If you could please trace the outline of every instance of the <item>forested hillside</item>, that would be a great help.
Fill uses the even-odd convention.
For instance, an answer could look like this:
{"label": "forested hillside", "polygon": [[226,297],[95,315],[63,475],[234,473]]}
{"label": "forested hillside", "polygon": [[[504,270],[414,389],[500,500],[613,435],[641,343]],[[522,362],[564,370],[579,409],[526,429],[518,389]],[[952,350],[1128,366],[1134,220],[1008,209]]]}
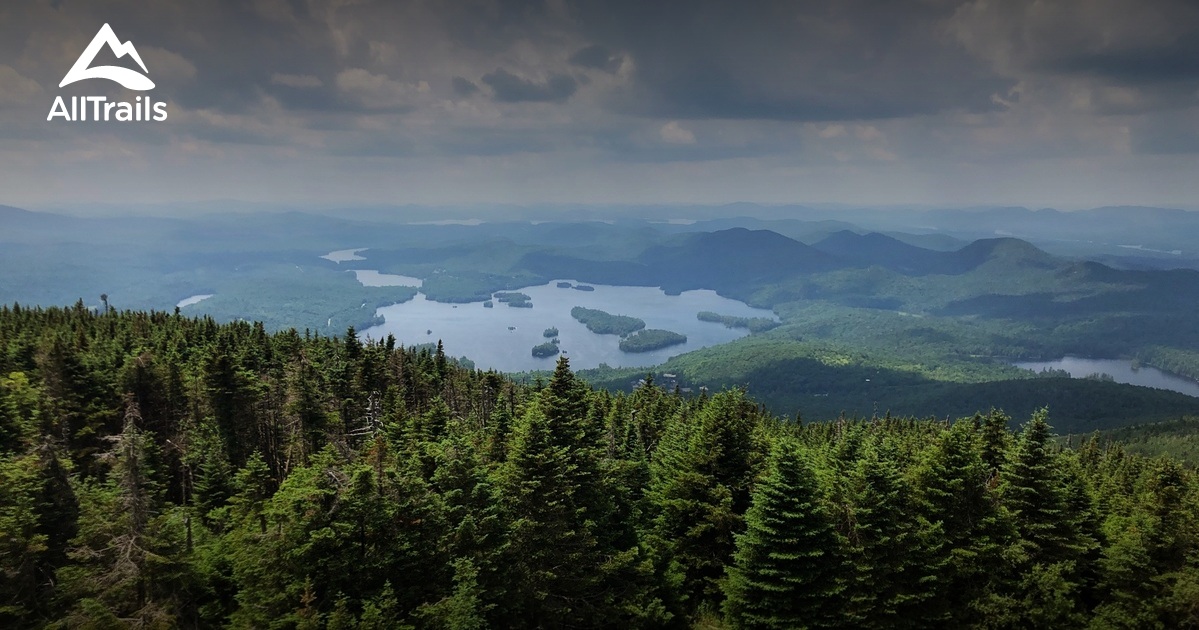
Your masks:
{"label": "forested hillside", "polygon": [[1199,627],[1199,483],[1193,471],[1167,459],[1148,459],[1096,440],[1060,447],[1042,411],[1012,433],[1007,415],[993,411],[951,423],[886,417],[807,424],[773,416],[737,389],[683,398],[646,383],[628,395],[587,389],[562,359],[552,377],[527,385],[461,366],[441,351],[359,341],[352,329],[338,339],[167,314],[86,309],[81,303],[72,309],[0,308],[0,627],[474,628],[495,627],[976,627],[980,628]]}
{"label": "forested hillside", "polygon": [[[429,342],[442,333],[422,302],[477,303],[476,318],[485,321],[545,312],[546,302],[508,300],[508,306],[535,306],[518,314],[495,296],[549,283],[660,287],[666,294],[704,288],[774,313],[743,325],[752,335],[712,345],[666,321],[651,322],[628,297],[603,304],[576,304],[646,319],[648,327],[688,334],[692,344],[663,352],[655,372],[677,374],[684,388],[740,386],[778,413],[830,421],[840,414],[961,415],[994,405],[1023,416],[1048,403],[1061,431],[1079,432],[1199,414],[1194,398],[1109,383],[1021,383],[1035,375],[1010,364],[1017,361],[1052,361],[1066,356],[1134,362],[1193,379],[1199,376],[1199,333],[1194,306],[1199,300],[1199,259],[1187,244],[1199,228],[1199,213],[1138,209],[1134,221],[1112,209],[1073,213],[1000,208],[955,213],[829,210],[736,205],[719,208],[610,209],[612,217],[573,210],[542,215],[543,208],[493,214],[482,224],[410,224],[429,210],[408,209],[393,216],[371,212],[326,216],[293,212],[203,215],[168,219],[145,217],[82,218],[12,209],[0,210],[0,302],[67,306],[82,298],[90,308],[168,310],[179,304],[186,316],[210,315],[218,322],[263,321],[266,333],[305,328],[327,336],[386,323],[387,315],[415,333],[393,332],[407,344]],[[633,355],[600,360],[570,339],[561,339],[576,367],[640,365]],[[455,351],[491,368],[478,349],[505,346],[500,336],[455,342]],[[624,388],[641,377],[635,369],[586,376],[597,385]],[[405,286],[365,286],[377,273],[406,275]],[[524,340],[504,352],[527,356],[538,341]],[[357,251],[356,262],[335,262],[326,252]],[[692,217],[695,223],[646,219],[670,211],[665,217]]]}

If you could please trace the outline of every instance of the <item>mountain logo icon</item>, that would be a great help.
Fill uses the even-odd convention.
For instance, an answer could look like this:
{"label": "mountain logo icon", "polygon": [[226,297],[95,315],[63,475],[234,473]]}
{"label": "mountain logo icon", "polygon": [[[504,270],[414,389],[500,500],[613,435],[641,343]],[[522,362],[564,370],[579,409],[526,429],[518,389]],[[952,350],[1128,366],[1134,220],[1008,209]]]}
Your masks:
{"label": "mountain logo icon", "polygon": [[107,45],[118,58],[128,55],[148,74],[148,70],[131,42],[120,42],[110,25],[105,23],[100,29],[59,85],[60,88],[82,80],[103,78],[114,81],[130,90],[145,91],[155,88],[155,84],[146,76],[128,68],[116,66],[89,67],[102,47]]}

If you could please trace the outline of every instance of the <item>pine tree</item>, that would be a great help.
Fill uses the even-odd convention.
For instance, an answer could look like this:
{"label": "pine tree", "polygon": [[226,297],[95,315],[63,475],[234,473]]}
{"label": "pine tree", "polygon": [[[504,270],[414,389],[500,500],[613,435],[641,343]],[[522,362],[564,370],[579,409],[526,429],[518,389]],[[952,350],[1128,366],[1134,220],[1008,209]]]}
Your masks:
{"label": "pine tree", "polygon": [[1011,446],[1011,436],[1008,430],[1010,418],[1001,411],[992,409],[983,420],[981,428],[982,436],[982,458],[984,463],[988,468],[992,476],[997,475],[1003,469],[1007,452]]}
{"label": "pine tree", "polygon": [[469,559],[461,558],[453,562],[455,587],[452,594],[434,604],[425,605],[418,609],[417,614],[428,628],[451,630],[483,630],[488,627],[485,612],[490,608],[483,603],[484,594],[477,581],[477,571]]}
{"label": "pine tree", "polygon": [[[502,552],[506,543],[500,495],[476,447],[459,423],[453,423],[448,436],[437,446],[437,466],[431,480],[432,489],[439,494],[444,506],[446,521],[449,527],[446,543],[452,556],[458,561],[469,563],[469,579],[481,600],[477,608],[481,614],[491,610],[504,597],[506,586],[503,580]],[[467,579],[464,574],[457,581]]]}
{"label": "pine tree", "polygon": [[959,422],[940,433],[932,447],[928,449],[916,474],[917,480],[919,512],[932,528],[927,538],[933,545],[929,552],[928,571],[938,577],[939,585],[924,607],[925,618],[942,620],[949,627],[964,627],[1000,617],[1012,607],[1003,601],[989,602],[1000,589],[999,578],[1003,564],[1002,554],[1014,534],[1005,511],[998,504],[997,481],[991,477],[970,423]]}
{"label": "pine tree", "polygon": [[1080,562],[1088,547],[1070,513],[1068,489],[1058,453],[1053,450],[1046,409],[1035,413],[1020,435],[1003,471],[1002,500],[1013,516],[1017,534],[1017,609],[1022,623],[1040,626],[1077,623],[1081,605]]}
{"label": "pine tree", "polygon": [[0,456],[0,626],[26,626],[32,621],[42,587],[39,569],[48,548],[47,536],[39,531],[37,498],[39,482],[36,456]]}
{"label": "pine tree", "polygon": [[136,403],[129,399],[124,430],[113,439],[113,448],[109,453],[112,469],[108,483],[103,485],[93,484],[81,493],[80,531],[69,556],[76,562],[58,573],[65,589],[78,604],[67,615],[68,625],[94,618],[110,618],[134,625],[160,627],[175,623],[177,607],[155,589],[158,570],[168,564],[152,521],[156,510],[155,491],[146,465],[149,440],[139,427],[140,419]]}
{"label": "pine tree", "polygon": [[500,473],[499,481],[510,517],[507,557],[509,599],[503,603],[499,625],[509,626],[548,623],[555,625],[577,625],[594,618],[592,609],[595,605],[601,560],[596,552],[597,543],[584,513],[576,502],[578,489],[570,462],[571,456],[565,447],[556,445],[548,420],[538,406],[529,408],[514,427],[508,459]]}
{"label": "pine tree", "polygon": [[937,581],[935,557],[927,539],[940,532],[931,532],[929,524],[918,517],[896,459],[895,448],[875,439],[864,451],[850,477],[853,501],[852,559],[854,566],[852,606],[855,626],[861,628],[885,628],[926,627],[937,619],[926,616],[925,600],[931,599]]}
{"label": "pine tree", "polygon": [[738,389],[715,395],[689,422],[675,421],[669,424],[651,468],[652,476],[648,499],[654,514],[651,536],[663,581],[672,586],[664,598],[677,613],[690,617],[703,605],[718,605],[722,595],[720,584],[735,549],[734,536],[743,529],[743,516],[750,502],[750,487],[759,463],[759,449],[755,435],[756,409]]}
{"label": "pine tree", "polygon": [[11,452],[24,452],[34,444],[39,433],[38,400],[42,395],[38,389],[30,383],[27,375],[22,372],[14,372],[0,378],[0,455]]}
{"label": "pine tree", "polygon": [[1036,413],[1022,431],[1004,471],[1002,494],[1003,502],[1013,514],[1020,538],[1032,562],[1053,562],[1068,558],[1073,534],[1063,527],[1066,521],[1066,495],[1057,455],[1052,449],[1050,442],[1051,435],[1046,414],[1043,410]]}
{"label": "pine tree", "polygon": [[752,505],[746,516],[746,532],[737,537],[735,561],[728,571],[724,609],[729,624],[735,628],[807,628],[830,627],[838,623],[835,605],[840,587],[837,574],[841,560],[832,523],[821,503],[819,487],[813,472],[794,443],[784,441],[777,445],[771,458],[769,472],[754,491]]}
{"label": "pine tree", "polygon": [[[311,595],[307,608],[323,614],[333,609],[339,593],[357,602],[378,596],[389,580],[399,610],[410,611],[448,588],[450,576],[444,568],[447,558],[440,544],[446,533],[441,506],[420,475],[409,469],[396,470],[396,461],[385,462],[386,485],[381,488],[375,467],[363,462],[343,466],[329,447],[315,456],[309,466],[297,468],[262,507],[260,515],[242,507],[242,495],[256,492],[240,492],[233,506],[245,516],[223,541],[232,551],[230,562],[237,589],[237,609],[232,616],[233,625],[257,627],[271,624],[274,620],[297,614],[295,604]],[[248,479],[249,487],[259,485]]]}

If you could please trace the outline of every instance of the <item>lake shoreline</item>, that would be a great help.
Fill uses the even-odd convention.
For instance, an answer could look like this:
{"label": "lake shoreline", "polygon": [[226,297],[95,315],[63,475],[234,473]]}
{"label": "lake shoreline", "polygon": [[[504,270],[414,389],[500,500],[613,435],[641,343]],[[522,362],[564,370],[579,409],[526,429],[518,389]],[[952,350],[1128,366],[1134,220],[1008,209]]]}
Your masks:
{"label": "lake shoreline", "polygon": [[1108,374],[1119,383],[1172,391],[1199,398],[1199,381],[1180,374],[1173,373],[1148,363],[1143,363],[1138,367],[1133,366],[1134,358],[1120,358],[1116,359],[1079,357],[1067,355],[1055,360],[1043,361],[1029,361],[1007,360],[1010,365],[1037,373],[1046,369],[1065,370],[1074,378],[1084,378],[1092,374]]}
{"label": "lake shoreline", "polygon": [[[738,339],[750,333],[744,329],[730,329],[721,324],[702,321],[696,317],[700,311],[714,311],[737,316],[778,320],[773,311],[753,307],[710,290],[693,290],[672,297],[657,287],[588,284],[593,290],[583,291],[565,290],[557,285],[566,279],[552,279],[545,283],[523,287],[516,292],[529,295],[529,308],[514,308],[502,303],[487,309],[484,302],[452,303],[430,300],[422,291],[411,301],[375,310],[385,322],[359,332],[375,340],[391,335],[405,345],[442,341],[448,347],[458,348],[480,368],[515,373],[546,369],[551,360],[532,357],[529,349],[546,341],[541,334],[550,327],[559,330],[561,355],[570,358],[573,369],[586,369],[604,364],[621,367],[651,367],[678,355]],[[570,315],[571,310],[577,306],[643,319],[646,327],[677,332],[686,337],[686,342],[644,352],[627,352],[619,349],[619,336],[594,334]]]}

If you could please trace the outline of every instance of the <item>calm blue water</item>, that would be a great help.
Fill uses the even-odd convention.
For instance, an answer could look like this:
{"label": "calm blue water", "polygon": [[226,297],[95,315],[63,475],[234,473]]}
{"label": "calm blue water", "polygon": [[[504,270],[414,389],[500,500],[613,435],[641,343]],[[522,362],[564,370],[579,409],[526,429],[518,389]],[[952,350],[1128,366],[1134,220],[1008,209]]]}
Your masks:
{"label": "calm blue water", "polygon": [[1079,378],[1098,373],[1110,374],[1117,382],[1170,390],[1199,398],[1199,383],[1149,367],[1142,367],[1134,370],[1130,361],[1114,359],[1090,359],[1074,357],[1064,357],[1055,361],[1039,362],[1015,362],[1014,366],[1039,372],[1046,368],[1065,370],[1073,377]]}
{"label": "calm blue water", "polygon": [[[776,318],[770,310],[752,308],[741,302],[721,297],[711,290],[688,291],[676,296],[668,296],[658,288],[596,285],[593,292],[557,287],[555,280],[543,285],[518,289],[530,296],[533,308],[512,308],[496,300],[493,308],[486,308],[480,303],[454,305],[429,301],[421,294],[411,301],[378,309],[377,313],[385,318],[386,323],[366,330],[361,333],[377,340],[392,334],[405,345],[442,341],[453,355],[470,357],[480,369],[492,368],[503,371],[520,371],[553,368],[557,357],[536,358],[531,355],[531,347],[547,341],[542,332],[549,327],[558,327],[561,348],[575,369],[596,367],[603,363],[616,367],[651,366],[683,353],[733,340],[748,334],[745,329],[727,329],[723,324],[699,321],[696,316],[701,310],[736,316]],[[645,320],[647,328],[665,329],[687,335],[687,343],[647,353],[624,353],[618,349],[620,338],[614,335],[595,335],[569,315],[574,306],[600,309],[613,314],[634,316]]]}

